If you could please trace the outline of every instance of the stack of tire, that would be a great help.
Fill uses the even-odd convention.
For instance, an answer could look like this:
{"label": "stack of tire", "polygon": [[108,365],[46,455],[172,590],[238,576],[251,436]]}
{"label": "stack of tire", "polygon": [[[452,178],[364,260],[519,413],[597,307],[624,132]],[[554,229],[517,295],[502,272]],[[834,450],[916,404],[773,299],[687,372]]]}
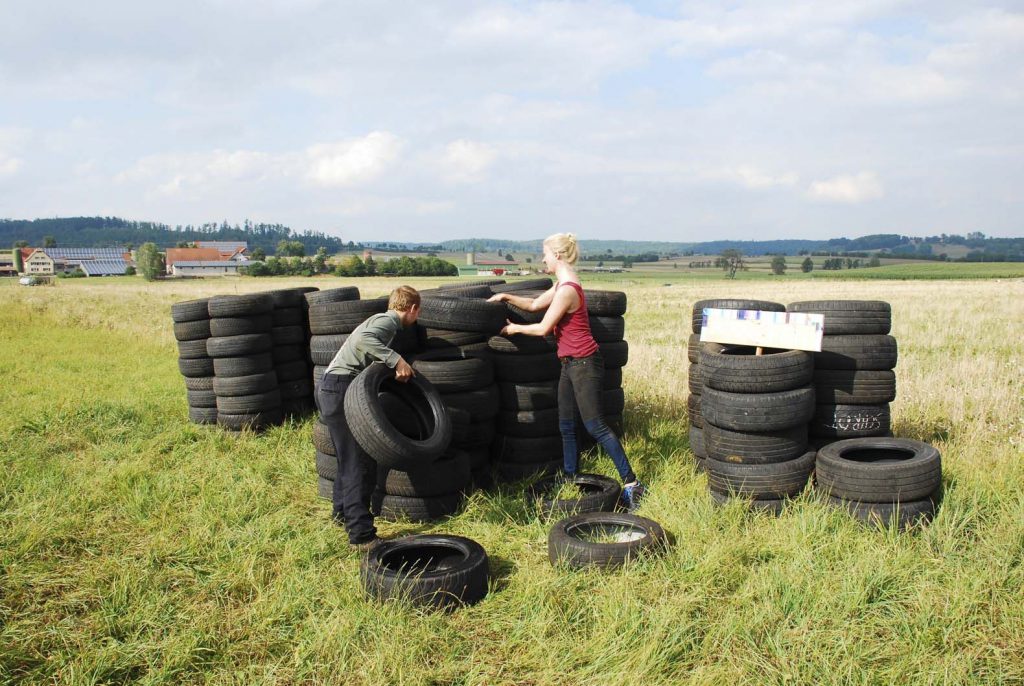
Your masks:
{"label": "stack of tire", "polygon": [[282,410],[285,416],[303,417],[313,410],[313,385],[308,350],[308,319],[305,294],[319,290],[315,288],[294,288],[276,290],[267,292],[273,301],[271,337],[273,345],[271,353],[282,402]]}
{"label": "stack of tire", "polygon": [[725,347],[720,344],[700,341],[700,336],[703,324],[703,312],[704,308],[739,310],[756,310],[778,312],[784,312],[786,308],[782,303],[750,299],[707,299],[696,302],[692,307],[691,316],[692,333],[689,338],[687,349],[689,363],[687,409],[690,422],[689,439],[691,450],[694,454],[698,471],[704,471],[705,461],[707,459],[701,410],[701,400],[704,387],[700,362],[700,356],[703,351],[719,352]]}
{"label": "stack of tire", "polygon": [[[557,387],[561,371],[554,336],[543,338],[518,335],[510,337],[494,336],[487,343],[495,355],[495,369],[501,400],[501,409],[493,452],[496,473],[500,480],[514,481],[542,473],[558,473],[563,463],[561,437],[558,425]],[[602,411],[610,427],[621,436],[623,431],[624,396],[622,389],[622,368],[628,360],[628,345],[624,338],[624,317],[627,303],[625,292],[584,289],[592,333],[599,346],[605,365],[605,377],[602,392]],[[492,287],[495,292],[512,292],[523,297],[536,297],[552,284],[548,278]],[[544,312],[527,312],[506,303],[507,318],[516,323],[535,323],[542,320]],[[577,415],[577,441],[581,451],[593,447],[593,441]]]}
{"label": "stack of tire", "polygon": [[824,314],[824,333],[821,352],[814,353],[814,382],[816,393],[816,409],[810,424],[811,443],[818,448],[838,440],[853,438],[890,436],[890,402],[895,399],[896,387],[894,370],[897,360],[897,341],[889,334],[891,327],[891,309],[889,303],[881,301],[832,300],[828,301],[803,301],[790,304],[787,311]]}
{"label": "stack of tire", "polygon": [[453,424],[453,446],[467,454],[474,482],[486,486],[489,482],[491,444],[495,436],[495,423],[499,410],[499,391],[495,381],[495,362],[487,346],[489,336],[498,332],[505,323],[505,307],[500,303],[488,303],[484,297],[491,294],[487,285],[469,286],[470,289],[484,289],[480,294],[453,296],[452,292],[467,292],[459,289],[443,289],[422,297],[419,326],[426,349],[415,356],[413,367],[438,389]]}
{"label": "stack of tire", "polygon": [[267,292],[244,295],[223,295],[210,298],[208,304],[211,336],[207,342],[207,353],[212,358],[215,373],[213,384],[218,411],[217,425],[232,431],[257,430],[283,422],[281,396],[272,356],[273,298]]}
{"label": "stack of tire", "polygon": [[813,362],[811,354],[803,351],[766,349],[760,355],[755,348],[727,345],[720,351],[705,350],[700,353],[701,376],[704,384],[701,400],[704,449],[707,455],[705,466],[712,498],[721,505],[736,495],[750,501],[750,508],[779,513],[788,498],[798,495],[806,485],[814,467],[816,453],[808,450],[807,424],[814,412]]}
{"label": "stack of tire", "polygon": [[305,294],[309,331],[309,355],[313,365],[312,376],[314,386],[318,385],[328,366],[342,346],[350,333],[371,315],[386,311],[387,301],[383,299],[360,300],[360,293],[357,287],[339,287]]}
{"label": "stack of tire", "polygon": [[213,360],[207,355],[207,340],[210,336],[210,319],[208,311],[208,298],[174,303],[171,309],[174,335],[177,341],[179,355],[178,364],[179,370],[184,378],[188,400],[190,421],[199,424],[217,424],[216,396],[213,390],[214,368]]}

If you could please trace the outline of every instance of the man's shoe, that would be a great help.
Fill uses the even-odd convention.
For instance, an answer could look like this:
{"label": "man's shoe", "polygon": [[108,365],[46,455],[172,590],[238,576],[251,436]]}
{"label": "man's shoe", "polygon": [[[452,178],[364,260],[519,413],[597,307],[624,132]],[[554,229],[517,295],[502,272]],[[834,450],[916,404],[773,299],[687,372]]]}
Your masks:
{"label": "man's shoe", "polygon": [[357,543],[350,543],[351,548],[359,552],[367,552],[383,541],[381,539],[375,536],[373,538]]}
{"label": "man's shoe", "polygon": [[623,486],[620,501],[622,506],[626,511],[631,512],[636,511],[645,495],[646,490],[643,484],[638,480],[631,484]]}

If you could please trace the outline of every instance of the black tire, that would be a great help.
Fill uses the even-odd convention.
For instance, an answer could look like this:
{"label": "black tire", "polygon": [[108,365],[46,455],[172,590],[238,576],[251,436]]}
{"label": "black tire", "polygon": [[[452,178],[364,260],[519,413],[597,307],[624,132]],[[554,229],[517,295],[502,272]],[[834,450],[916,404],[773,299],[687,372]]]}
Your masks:
{"label": "black tire", "polygon": [[213,387],[213,375],[205,377],[186,377],[184,380],[186,389],[193,391],[212,391]]}
{"label": "black tire", "polygon": [[769,432],[735,432],[708,424],[704,429],[704,438],[706,449],[706,457],[723,462],[738,464],[770,464],[796,459],[808,451],[808,433],[807,426],[803,424],[787,429]]}
{"label": "black tire", "polygon": [[281,396],[279,390],[275,389],[267,392],[236,396],[217,396],[217,404],[218,412],[222,414],[254,414],[273,409],[279,410],[281,403]]}
{"label": "black tire", "polygon": [[312,306],[336,302],[343,302],[356,300],[360,300],[360,293],[358,287],[341,287],[331,289],[309,292],[304,295],[307,306]]}
{"label": "black tire", "polygon": [[519,411],[499,411],[497,422],[497,432],[508,437],[539,437],[555,435],[559,433],[558,408],[552,408],[541,410]]}
{"label": "black tire", "polygon": [[484,300],[444,297],[430,297],[422,299],[419,320],[420,325],[430,328],[491,334],[495,334],[504,326],[506,318],[506,309],[503,304]]}
{"label": "black tire", "polygon": [[734,495],[761,500],[766,499],[780,499],[798,495],[806,485],[815,465],[815,453],[809,451],[797,459],[771,464],[733,464],[707,458],[704,465],[707,471],[710,490],[726,495]]}
{"label": "black tire", "polygon": [[320,382],[328,367],[329,366],[323,365],[315,365],[312,371],[312,375],[314,386],[317,386]]}
{"label": "black tire", "polygon": [[269,352],[272,347],[272,340],[269,334],[265,333],[249,334],[225,337],[212,337],[207,340],[207,354],[212,358],[227,358],[256,355]]}
{"label": "black tire", "polygon": [[741,346],[727,346],[720,351],[703,351],[700,356],[700,370],[704,386],[723,391],[738,393],[764,393],[790,390],[805,386],[813,380],[813,359],[810,353],[798,350],[787,350],[765,349],[762,355],[756,355],[756,348]]}
{"label": "black tire", "polygon": [[215,375],[220,378],[252,375],[272,371],[274,368],[272,355],[264,353],[265,354],[246,356],[219,358],[212,360]]}
{"label": "black tire", "polygon": [[602,414],[607,415],[619,415],[623,414],[625,407],[624,389],[618,388],[617,389],[603,390],[601,394],[601,406]]}
{"label": "black tire", "polygon": [[540,437],[515,437],[498,434],[492,445],[492,457],[494,462],[510,464],[529,464],[555,462],[561,465],[563,460],[562,445],[562,439],[560,435],[555,435]]}
{"label": "black tire", "polygon": [[454,350],[435,350],[419,354],[412,363],[412,367],[429,381],[442,393],[470,391],[492,385],[494,381],[493,363],[489,357],[470,355]]}
{"label": "black tire", "polygon": [[469,288],[486,287],[489,292],[492,286],[499,286],[505,284],[505,279],[495,278],[491,279],[476,279],[464,281],[447,283],[437,286],[436,291],[463,290]]}
{"label": "black tire", "polygon": [[315,454],[315,465],[318,476],[332,482],[336,480],[337,476],[337,458],[332,454],[323,453],[318,450]]}
{"label": "black tire", "polygon": [[696,394],[690,393],[687,398],[687,407],[688,415],[691,426],[699,428],[703,428],[703,418],[701,414],[701,398],[700,394]]}
{"label": "black tire", "polygon": [[349,334],[337,334],[333,335],[314,335],[310,337],[309,342],[310,356],[314,365],[329,365],[342,346],[349,336]]}
{"label": "black tire", "polygon": [[611,317],[624,315],[627,308],[627,298],[625,292],[584,289],[584,298],[586,302],[588,314]]}
{"label": "black tire", "polygon": [[891,417],[888,403],[879,405],[817,405],[809,424],[811,436],[846,439],[850,438],[883,436],[890,431]]}
{"label": "black tire", "polygon": [[[667,544],[667,537],[661,525],[649,519],[626,513],[590,512],[571,516],[554,524],[549,533],[548,541],[549,559],[553,565],[563,565],[574,568],[585,568],[591,566],[606,568],[618,567],[635,558],[663,551]],[[612,542],[597,542],[587,539],[606,536],[621,536],[627,540]]]}
{"label": "black tire", "polygon": [[936,512],[936,503],[932,498],[910,501],[902,501],[898,503],[880,503],[851,501],[829,496],[827,500],[828,504],[836,508],[845,510],[862,523],[882,528],[895,526],[898,531],[905,531],[915,526],[924,525],[932,521]]}
{"label": "black tire", "polygon": [[292,401],[302,398],[311,398],[313,394],[313,384],[311,379],[305,378],[279,382],[279,391],[283,402]]}
{"label": "black tire", "polygon": [[888,335],[829,335],[822,338],[822,351],[813,353],[815,369],[891,370],[897,365],[898,352],[896,339]]}
{"label": "black tire", "polygon": [[688,378],[687,376],[688,389],[691,395],[700,395],[703,391],[704,386],[702,370],[699,364],[690,364],[688,367]]}
{"label": "black tire", "polygon": [[545,353],[534,355],[495,355],[494,359],[495,367],[495,377],[499,382],[530,383],[558,379],[561,373],[561,365],[556,355],[552,353]]}
{"label": "black tire", "polygon": [[896,396],[896,381],[894,372],[890,370],[831,370],[823,369],[814,371],[813,379],[816,395],[816,402],[820,404],[851,405],[878,405],[892,402]]}
{"label": "black tire", "polygon": [[599,348],[606,368],[619,368],[625,366],[628,361],[628,343],[623,340],[618,341],[607,341],[599,344]]}
{"label": "black tire", "polygon": [[[621,488],[618,482],[613,479],[598,474],[578,473],[569,479],[560,476],[544,478],[534,484],[529,491],[529,496],[543,517],[557,516],[562,517],[588,512],[608,512],[613,511],[620,498]],[[567,482],[574,484],[583,493],[579,498],[554,500],[552,496]]]}
{"label": "black tire", "polygon": [[465,346],[472,346],[477,345],[487,340],[486,334],[442,329],[422,328],[423,334],[423,344],[426,349],[449,349],[456,348],[460,349]]}
{"label": "black tire", "polygon": [[332,456],[336,455],[334,445],[327,426],[319,420],[313,424],[312,433],[312,442],[317,452],[323,453]]}
{"label": "black tire", "polygon": [[258,412],[243,414],[231,414],[218,411],[217,422],[218,426],[233,431],[254,430],[260,430],[269,426],[282,424],[283,416],[280,407],[274,407]]}
{"label": "black tire", "polygon": [[217,424],[218,413],[216,408],[198,407],[193,407],[189,406],[189,420],[193,423],[203,425],[212,425]]}
{"label": "black tire", "polygon": [[316,407],[311,395],[297,398],[283,399],[281,408],[283,413],[286,417],[303,418],[313,415],[316,411]]}
{"label": "black tire", "polygon": [[269,392],[278,387],[278,378],[276,372],[272,371],[250,375],[231,377],[216,377],[213,382],[213,390],[217,396],[224,397],[250,395]]}
{"label": "black tire", "polygon": [[786,311],[793,312],[815,313],[824,314],[824,332],[826,336],[835,335],[864,334],[888,334],[891,329],[891,307],[888,302],[880,301],[848,300],[820,300],[790,303]]}
{"label": "black tire", "polygon": [[433,497],[412,497],[389,495],[384,495],[381,505],[380,518],[386,521],[398,521],[404,519],[414,522],[422,523],[436,521],[455,514],[464,500],[464,496],[460,493],[452,493]]}
{"label": "black tire", "polygon": [[700,333],[691,333],[688,338],[687,349],[688,362],[696,364],[700,362],[700,355],[701,351],[718,352],[727,346],[719,343],[707,342],[700,342]]}
{"label": "black tire", "polygon": [[[355,378],[349,387],[344,400],[345,414],[354,438],[365,451],[383,467],[405,470],[421,468],[433,462],[443,454],[450,444],[452,427],[440,395],[428,381],[415,375],[406,384],[394,381],[394,371],[381,363],[374,363]],[[414,439],[399,432],[385,413],[379,397],[381,391],[388,391],[402,398],[422,418],[422,438]]]}
{"label": "black tire", "polygon": [[173,323],[173,333],[177,341],[190,341],[207,339],[211,337],[210,320],[208,319],[197,320],[177,323]]}
{"label": "black tire", "polygon": [[418,535],[381,543],[370,550],[361,565],[361,577],[366,596],[377,600],[400,599],[414,605],[442,609],[475,604],[486,596],[488,589],[489,562],[486,553],[479,544],[467,538],[448,535]]}
{"label": "black tire", "polygon": [[309,329],[312,335],[349,334],[372,315],[387,312],[387,300],[382,299],[331,302],[310,306],[308,313]]}
{"label": "black tire", "polygon": [[280,364],[275,360],[275,370],[279,383],[285,383],[290,381],[305,380],[309,381],[311,379],[310,366],[303,360],[299,360],[287,362]]}
{"label": "black tire", "polygon": [[689,430],[689,442],[690,448],[696,458],[703,460],[708,459],[703,429],[698,428],[691,426]]}
{"label": "black tire", "polygon": [[535,279],[528,279],[520,281],[511,281],[503,284],[490,286],[492,293],[513,292],[525,290],[535,290],[546,291],[554,284],[550,278],[537,278]]}
{"label": "black tire", "polygon": [[489,348],[496,353],[505,354],[547,354],[556,352],[557,346],[554,336],[541,337],[517,334],[510,336],[491,336],[487,341]]}
{"label": "black tire", "polygon": [[562,468],[564,460],[560,459],[540,462],[504,462],[496,460],[492,463],[495,477],[499,482],[506,483],[516,482],[540,476],[546,476],[558,473]]}
{"label": "black tire", "polygon": [[216,408],[216,394],[210,390],[196,390],[198,391],[187,390],[187,401],[189,406],[195,408]]}
{"label": "black tire", "polygon": [[275,366],[280,366],[286,364],[297,362],[301,362],[305,363],[308,359],[308,352],[305,345],[288,345],[286,346],[274,346],[271,351],[273,362]]}
{"label": "black tire", "polygon": [[172,304],[171,309],[171,314],[173,322],[185,322],[205,319],[209,319],[208,306],[209,298],[203,298],[194,300],[185,301]]}
{"label": "black tire", "polygon": [[781,515],[790,499],[752,499],[738,498],[718,493],[714,491],[709,491],[711,497],[716,506],[721,507],[725,506],[735,501],[743,501],[750,511],[765,512],[777,516]]}
{"label": "black tire", "polygon": [[774,302],[749,299],[707,299],[698,301],[692,306],[691,319],[693,333],[700,333],[703,319],[703,309],[707,308],[720,309],[747,310],[757,310],[775,312],[783,312],[787,310],[784,304]]}
{"label": "black tire", "polygon": [[280,327],[274,327],[270,331],[274,347],[278,347],[294,345],[303,345],[307,342],[305,328],[298,326],[284,326]]}
{"label": "black tire", "polygon": [[922,500],[936,492],[941,484],[941,458],[938,451],[929,444],[907,439],[877,437],[845,440],[827,445],[817,453],[816,479],[819,486],[827,494],[853,501],[881,503]]}
{"label": "black tire", "polygon": [[272,320],[270,313],[248,317],[239,317],[217,318],[210,319],[210,327],[211,337],[222,337],[271,332]]}
{"label": "black tire", "polygon": [[[506,315],[507,319],[513,323],[520,324],[529,324],[540,323],[543,319],[546,310],[532,311],[522,309],[505,301]],[[536,297],[532,294],[528,295],[522,292],[522,297]]]}
{"label": "black tire", "polygon": [[616,368],[606,368],[602,386],[602,390],[609,390],[622,387],[622,370],[621,366]]}
{"label": "black tire", "polygon": [[514,411],[529,410],[540,410],[557,407],[558,401],[557,396],[558,380],[527,383],[516,383],[502,382],[497,385],[502,409]]}
{"label": "black tire", "polygon": [[462,410],[467,411],[473,423],[492,419],[498,414],[500,407],[499,395],[496,385],[493,385],[471,391],[444,394],[441,399],[446,408]]}
{"label": "black tire", "polygon": [[616,317],[610,317],[595,315],[589,317],[590,326],[592,335],[597,343],[603,343],[613,341],[618,341],[624,339],[625,327],[624,318],[620,316]]}
{"label": "black tire", "polygon": [[317,485],[317,494],[319,498],[329,501],[333,501],[333,481],[318,476]]}
{"label": "black tire", "polygon": [[284,308],[276,308],[272,313],[272,327],[295,326],[300,326],[304,328],[308,328],[308,323],[306,315],[306,311],[304,307],[288,307]]}
{"label": "black tire", "polygon": [[483,285],[478,285],[454,286],[446,287],[443,286],[438,288],[437,295],[476,299],[487,299],[493,294],[489,286]]}
{"label": "black tire", "polygon": [[391,343],[390,347],[401,355],[406,356],[413,355],[426,346],[425,336],[421,336],[421,332],[425,332],[424,328],[415,325],[407,327],[401,327],[396,333]]}
{"label": "black tire", "polygon": [[469,454],[461,450],[451,449],[447,453],[426,468],[407,472],[397,470],[381,469],[378,484],[382,486],[386,495],[416,498],[432,498],[464,492],[468,489],[471,479]]}
{"label": "black tire", "polygon": [[248,317],[271,312],[274,306],[272,298],[264,293],[253,293],[240,295],[223,295],[211,297],[208,304],[208,310],[210,318]]}
{"label": "black tire", "polygon": [[188,341],[180,341],[177,343],[178,347],[179,358],[184,359],[195,359],[208,357],[206,351],[206,338]]}
{"label": "black tire", "polygon": [[181,374],[186,377],[210,377],[214,376],[215,370],[214,360],[208,357],[203,358],[183,359],[178,359],[178,367]]}
{"label": "black tire", "polygon": [[275,312],[280,311],[295,310],[304,307],[305,301],[304,294],[309,291],[302,288],[288,288],[284,289],[277,289],[263,292],[271,298]]}
{"label": "black tire", "polygon": [[730,393],[706,387],[701,395],[701,412],[705,426],[709,424],[735,431],[765,432],[785,429],[807,423],[815,412],[813,387],[807,387],[771,393]]}
{"label": "black tire", "polygon": [[470,422],[457,426],[453,424],[453,431],[452,446],[469,450],[481,448],[488,451],[496,433],[495,423],[492,419],[478,422]]}

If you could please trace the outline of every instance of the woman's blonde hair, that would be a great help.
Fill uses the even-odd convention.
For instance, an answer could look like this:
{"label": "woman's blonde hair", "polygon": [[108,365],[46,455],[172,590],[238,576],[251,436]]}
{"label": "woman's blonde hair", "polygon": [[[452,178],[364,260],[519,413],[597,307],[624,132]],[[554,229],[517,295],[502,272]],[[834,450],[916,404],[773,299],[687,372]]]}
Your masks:
{"label": "woman's blonde hair", "polygon": [[557,233],[546,238],[543,243],[549,246],[554,253],[564,261],[571,265],[575,264],[579,256],[577,239],[575,234],[571,233]]}

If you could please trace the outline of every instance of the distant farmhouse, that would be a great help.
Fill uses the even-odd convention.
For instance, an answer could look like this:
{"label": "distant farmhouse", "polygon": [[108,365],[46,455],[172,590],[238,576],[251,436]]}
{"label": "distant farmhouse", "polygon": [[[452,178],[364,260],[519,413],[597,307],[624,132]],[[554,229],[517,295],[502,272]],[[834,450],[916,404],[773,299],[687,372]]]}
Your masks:
{"label": "distant farmhouse", "polygon": [[237,275],[239,266],[246,264],[249,260],[247,242],[241,241],[196,241],[194,248],[168,248],[166,252],[166,273],[180,277],[229,276]]}
{"label": "distant farmhouse", "polygon": [[[133,263],[131,253],[119,248],[18,248],[21,252],[22,261],[24,268],[21,274],[29,276],[48,276],[71,272],[79,268],[87,277],[100,276],[118,276],[125,275],[126,271]],[[0,274],[14,272],[13,251],[10,258],[4,257],[0,259]],[[10,259],[10,267],[6,265]]]}
{"label": "distant farmhouse", "polygon": [[473,252],[467,252],[465,265],[458,265],[459,276],[500,276],[510,274],[521,274],[520,261],[496,257],[478,256]]}

